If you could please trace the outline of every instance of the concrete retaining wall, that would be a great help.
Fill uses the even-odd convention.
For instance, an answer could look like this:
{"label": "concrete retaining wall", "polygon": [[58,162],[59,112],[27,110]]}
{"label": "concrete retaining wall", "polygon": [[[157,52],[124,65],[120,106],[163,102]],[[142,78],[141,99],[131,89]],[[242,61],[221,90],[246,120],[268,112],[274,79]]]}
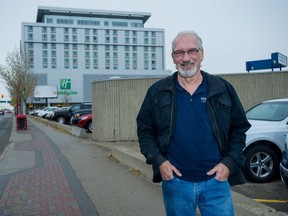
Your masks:
{"label": "concrete retaining wall", "polygon": [[[92,85],[93,115],[93,131],[92,138],[97,141],[137,141],[136,128],[136,124],[135,120],[141,104],[148,88],[160,78],[136,78],[132,79],[122,79],[99,81],[95,81]],[[219,75],[230,82],[235,88],[243,105],[245,110],[250,108],[260,102],[264,100],[284,97],[288,97],[288,71],[283,72],[252,73]]]}

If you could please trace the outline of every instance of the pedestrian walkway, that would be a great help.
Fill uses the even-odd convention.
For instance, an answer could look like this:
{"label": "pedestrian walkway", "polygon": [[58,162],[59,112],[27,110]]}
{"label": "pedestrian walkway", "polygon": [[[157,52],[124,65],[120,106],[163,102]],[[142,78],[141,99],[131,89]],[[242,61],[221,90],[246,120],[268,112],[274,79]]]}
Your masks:
{"label": "pedestrian walkway", "polygon": [[[80,139],[66,134],[53,132],[49,123],[39,123],[32,118],[28,117],[28,130],[16,130],[14,123],[11,138],[11,143],[0,158],[0,216],[41,215],[74,216],[121,215],[129,216],[140,215],[164,215],[160,190],[155,190],[159,185],[155,187],[147,187],[151,181],[151,167],[145,164],[144,157],[140,154],[138,144],[133,142],[113,143],[100,143],[87,138]],[[264,204],[258,203],[237,193],[233,192],[235,211],[236,216],[271,216],[283,216],[287,214],[277,212]],[[99,148],[87,148],[86,144],[104,147],[122,164],[140,173],[147,181],[130,182],[127,173],[112,175],[111,172],[117,172],[118,163],[112,162],[105,168],[95,160],[99,157]],[[65,141],[68,136],[72,137],[70,141]],[[99,188],[105,189],[100,193]],[[104,177],[98,179],[99,174]],[[81,152],[85,147],[85,151]],[[116,184],[120,182],[120,186]]]}
{"label": "pedestrian walkway", "polygon": [[0,215],[4,216],[17,215],[92,215],[98,215],[97,211],[71,166],[64,156],[63,156],[54,142],[41,131],[35,128],[32,130],[14,131],[17,129],[13,128],[13,134],[11,138],[12,142],[8,147],[6,154],[2,160],[0,166]]}

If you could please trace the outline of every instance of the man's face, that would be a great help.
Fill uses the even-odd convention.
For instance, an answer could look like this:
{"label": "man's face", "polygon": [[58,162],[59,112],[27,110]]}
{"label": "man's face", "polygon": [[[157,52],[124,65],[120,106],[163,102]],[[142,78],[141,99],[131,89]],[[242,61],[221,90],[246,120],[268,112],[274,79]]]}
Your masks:
{"label": "man's face", "polygon": [[194,76],[197,72],[200,72],[200,68],[202,60],[203,60],[204,54],[203,50],[200,50],[197,44],[197,43],[196,39],[192,36],[182,36],[177,39],[175,45],[172,55],[173,61],[175,65],[181,76],[186,77],[190,77]]}

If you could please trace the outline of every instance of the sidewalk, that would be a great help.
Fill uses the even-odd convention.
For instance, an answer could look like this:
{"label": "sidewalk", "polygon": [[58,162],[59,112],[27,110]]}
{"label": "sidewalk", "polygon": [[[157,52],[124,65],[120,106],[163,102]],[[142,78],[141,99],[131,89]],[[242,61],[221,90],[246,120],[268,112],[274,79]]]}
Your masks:
{"label": "sidewalk", "polygon": [[[93,202],[84,188],[82,183],[76,175],[74,170],[77,169],[59,152],[59,148],[49,140],[49,138],[40,134],[35,130],[29,129],[29,125],[34,125],[36,119],[28,117],[28,129],[24,131],[17,131],[15,127],[15,121],[13,121],[13,126],[10,144],[0,158],[0,215],[6,216],[15,215],[80,215],[90,215],[95,216],[99,215]],[[104,143],[96,142],[88,138],[84,138],[85,142],[95,145],[103,146],[109,149],[114,157],[121,163],[134,170],[136,174],[141,174],[147,181],[151,182],[151,167],[146,164],[144,158],[139,151],[138,144],[134,142],[112,143]],[[259,215],[264,216],[283,216],[287,214],[277,212],[270,207],[245,197],[240,194],[233,192],[235,211],[235,215],[244,216],[255,216]],[[69,132],[69,128],[63,125],[62,131]],[[49,126],[49,122],[45,121],[44,124]],[[61,210],[61,214],[57,213]],[[75,132],[75,129],[70,130]]]}

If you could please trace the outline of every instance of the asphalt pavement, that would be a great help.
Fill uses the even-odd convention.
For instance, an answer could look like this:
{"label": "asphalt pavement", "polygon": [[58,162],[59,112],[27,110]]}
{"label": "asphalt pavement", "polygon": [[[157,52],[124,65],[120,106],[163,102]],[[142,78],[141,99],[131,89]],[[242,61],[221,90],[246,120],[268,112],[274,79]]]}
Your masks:
{"label": "asphalt pavement", "polygon": [[[40,122],[33,118],[28,117],[28,130],[17,130],[13,119],[13,126],[9,145],[0,158],[0,215],[6,216],[27,215],[70,215],[87,215],[91,216],[104,215],[123,215],[128,216],[141,215],[165,215],[163,205],[161,191],[161,185],[151,183],[151,167],[145,164],[143,156],[139,153],[139,148],[137,142],[95,142],[90,137],[80,138],[67,132],[67,126],[57,127],[46,121]],[[244,216],[283,216],[288,214],[278,212],[264,204],[259,203],[238,193],[233,192],[235,215]]]}

